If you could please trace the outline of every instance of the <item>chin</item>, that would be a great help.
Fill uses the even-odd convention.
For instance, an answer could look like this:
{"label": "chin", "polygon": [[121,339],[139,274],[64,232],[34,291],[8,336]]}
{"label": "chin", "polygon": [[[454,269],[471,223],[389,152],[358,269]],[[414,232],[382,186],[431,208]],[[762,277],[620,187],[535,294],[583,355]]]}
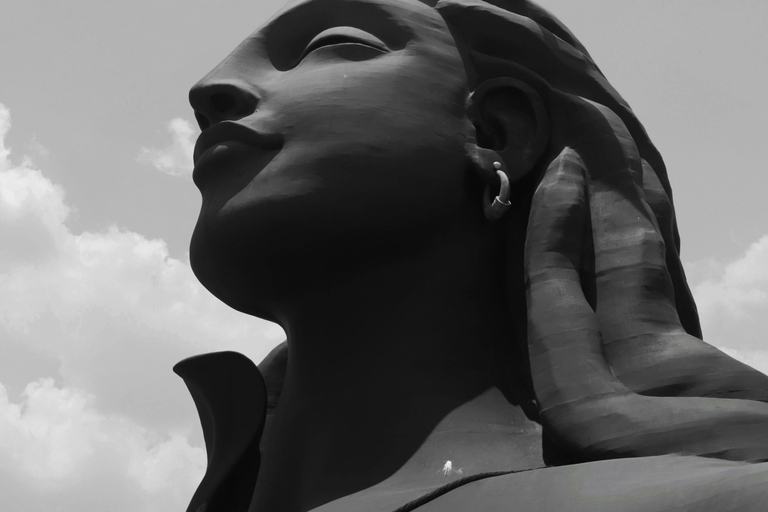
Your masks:
{"label": "chin", "polygon": [[275,316],[267,305],[271,305],[275,298],[271,290],[275,289],[275,278],[269,266],[264,262],[255,261],[253,249],[249,247],[244,247],[241,240],[223,238],[220,232],[212,237],[210,230],[202,229],[199,223],[195,228],[190,245],[190,261],[193,272],[202,285],[217,298],[235,310],[270,321],[276,321]]}

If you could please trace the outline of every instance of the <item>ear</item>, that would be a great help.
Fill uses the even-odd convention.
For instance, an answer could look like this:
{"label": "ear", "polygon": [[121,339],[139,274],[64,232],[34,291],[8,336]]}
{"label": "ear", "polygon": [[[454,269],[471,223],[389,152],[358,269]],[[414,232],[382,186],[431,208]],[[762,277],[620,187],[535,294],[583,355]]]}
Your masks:
{"label": "ear", "polygon": [[549,137],[549,122],[542,98],[532,87],[516,79],[504,77],[487,80],[480,84],[469,96],[467,111],[469,119],[475,127],[475,139],[467,143],[466,149],[473,166],[480,174],[481,179],[487,183],[494,183],[496,179],[493,162],[500,162],[511,183],[517,182],[530,172],[540,158],[547,145]]}

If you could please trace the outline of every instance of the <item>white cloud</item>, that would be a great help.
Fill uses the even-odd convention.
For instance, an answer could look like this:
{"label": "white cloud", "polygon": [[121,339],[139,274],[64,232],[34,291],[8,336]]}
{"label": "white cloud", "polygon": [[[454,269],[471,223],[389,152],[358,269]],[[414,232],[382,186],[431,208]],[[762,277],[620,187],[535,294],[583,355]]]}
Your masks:
{"label": "white cloud", "polygon": [[[9,111],[0,105],[0,244],[0,406],[0,491],[8,510],[94,511],[99,510],[183,510],[201,474],[202,441],[193,402],[181,380],[170,370],[176,362],[191,355],[216,350],[238,350],[257,362],[285,336],[278,326],[239,314],[213,297],[196,280],[187,260],[171,258],[166,243],[115,227],[99,232],[71,233],[65,222],[70,211],[63,192],[27,159],[16,166],[3,140],[10,126]],[[26,368],[10,359],[19,356],[44,362],[36,368]]]}
{"label": "white cloud", "polygon": [[116,408],[144,421],[174,425],[187,418],[192,402],[177,399],[183,387],[170,368],[179,360],[192,354],[228,348],[239,350],[258,360],[283,336],[282,331],[271,324],[246,317],[222,304],[199,285],[187,263],[170,257],[166,246],[161,240],[149,240],[135,233],[121,231],[114,227],[99,233],[69,234],[52,245],[57,250],[43,262],[33,265],[19,264],[0,276],[0,284],[6,292],[0,299],[0,332],[8,340],[60,358],[60,375],[68,382],[96,394],[101,408]]}
{"label": "white cloud", "polygon": [[199,132],[192,124],[181,118],[175,118],[168,123],[167,130],[171,135],[172,141],[170,145],[162,149],[141,148],[138,159],[140,163],[151,165],[160,171],[172,176],[183,177],[190,177],[193,169],[193,153],[195,141]]}
{"label": "white cloud", "polygon": [[765,235],[748,247],[742,255],[730,262],[718,262],[714,260],[700,261],[686,267],[692,269],[691,278],[692,290],[698,306],[705,338],[710,343],[723,349],[731,355],[768,374],[768,235]]}
{"label": "white cloud", "polygon": [[10,168],[0,171],[0,231],[3,236],[3,243],[0,247],[0,271],[20,262],[37,262],[46,257],[55,254],[57,249],[56,244],[64,239],[66,230],[63,224],[70,210],[63,202],[63,191],[44,177],[41,172],[25,166],[15,168]]}
{"label": "white cloud", "polygon": [[0,479],[0,494],[6,496],[18,491],[18,485],[27,489],[28,499],[18,503],[4,503],[16,511],[63,510],[82,510],[83,501],[89,506],[85,510],[148,511],[183,510],[204,472],[206,462],[205,449],[190,445],[182,435],[174,434],[161,438],[144,427],[118,416],[102,414],[93,408],[93,397],[74,388],[56,388],[51,379],[44,379],[28,385],[19,403],[14,403],[8,399],[5,389],[0,385]]}

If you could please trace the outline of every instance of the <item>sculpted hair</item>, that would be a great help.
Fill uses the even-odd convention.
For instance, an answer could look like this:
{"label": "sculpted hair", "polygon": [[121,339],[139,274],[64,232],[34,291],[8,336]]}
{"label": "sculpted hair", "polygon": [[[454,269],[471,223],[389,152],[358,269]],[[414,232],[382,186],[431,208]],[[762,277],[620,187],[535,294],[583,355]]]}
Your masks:
{"label": "sculpted hair", "polygon": [[[501,76],[515,78],[533,87],[547,102],[548,114],[555,124],[565,114],[560,109],[566,108],[572,116],[566,120],[575,124],[565,129],[572,132],[572,139],[558,141],[564,146],[579,136],[580,147],[611,144],[630,162],[638,176],[644,176],[640,166],[656,173],[668,202],[672,205],[672,193],[663,159],[628,104],[610,84],[581,43],[556,17],[534,3],[523,0],[440,0],[435,7],[449,25],[462,51],[471,90],[483,81]],[[674,285],[677,309],[681,322],[688,333],[700,337],[701,331],[697,310],[686,280],[680,259],[680,241],[674,210],[671,206],[668,212],[663,212],[666,225],[660,226],[667,250],[666,262]],[[580,113],[597,114],[605,119],[604,131],[578,134]],[[553,147],[541,163],[538,177],[559,152]],[[530,185],[528,195],[533,195]]]}
{"label": "sculpted hair", "polygon": [[[501,371],[501,382],[510,401],[520,404],[531,417],[544,424],[545,459],[549,464],[668,452],[679,432],[671,433],[663,444],[649,438],[677,426],[667,421],[650,419],[620,435],[610,430],[615,426],[603,416],[622,416],[608,407],[581,421],[562,422],[563,412],[550,412],[569,428],[548,436],[548,421],[543,415],[541,396],[566,396],[574,382],[555,376],[569,369],[548,367],[548,356],[531,358],[528,349],[542,351],[533,346],[530,299],[527,295],[525,248],[532,199],[548,168],[555,166],[577,166],[592,194],[593,182],[609,188],[614,197],[620,197],[633,217],[639,219],[635,252],[644,255],[632,264],[643,272],[629,271],[623,263],[595,273],[595,261],[619,261],[616,250],[591,242],[616,237],[613,220],[594,214],[587,226],[579,275],[582,289],[603,334],[599,357],[608,375],[637,396],[743,398],[766,401],[765,381],[762,375],[701,341],[701,331],[696,307],[680,261],[680,243],[668,177],[662,158],[634,113],[597,67],[585,48],[557,18],[528,0],[443,0],[428,3],[438,11],[449,26],[464,60],[470,92],[486,80],[507,77],[523,82],[538,93],[546,107],[551,132],[548,147],[533,171],[517,184],[508,218],[506,291],[511,315],[516,325],[517,339],[502,349],[508,365]],[[604,300],[598,308],[596,296],[601,287],[629,291],[637,298],[635,315],[642,321]],[[608,339],[605,333],[620,324],[638,327],[630,337]],[[691,413],[700,428],[718,428],[698,410]],[[581,430],[586,443],[572,441],[572,429]],[[748,450],[724,457],[749,459]],[[689,398],[691,407],[712,407]],[[567,313],[550,307],[550,317]],[[669,402],[671,415],[681,402]],[[548,374],[537,381],[531,372]],[[709,446],[696,453],[713,454]],[[652,333],[640,329],[653,324]],[[653,334],[671,332],[671,336]],[[559,410],[574,411],[574,407]]]}

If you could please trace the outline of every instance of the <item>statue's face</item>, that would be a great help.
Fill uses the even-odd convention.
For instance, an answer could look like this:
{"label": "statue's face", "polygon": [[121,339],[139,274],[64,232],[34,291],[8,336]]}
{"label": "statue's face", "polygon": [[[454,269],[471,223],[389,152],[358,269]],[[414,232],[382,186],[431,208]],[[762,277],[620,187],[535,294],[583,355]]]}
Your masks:
{"label": "statue's face", "polygon": [[334,272],[422,241],[441,226],[447,226],[466,210],[468,199],[464,142],[471,128],[465,116],[466,74],[452,36],[438,12],[416,0],[311,0],[292,3],[263,28],[251,35],[191,90],[190,98],[204,130],[197,145],[194,178],[204,200],[191,245],[192,265],[199,279],[222,300],[243,311],[269,317],[253,294],[289,286],[286,280],[308,278],[310,273]]}

